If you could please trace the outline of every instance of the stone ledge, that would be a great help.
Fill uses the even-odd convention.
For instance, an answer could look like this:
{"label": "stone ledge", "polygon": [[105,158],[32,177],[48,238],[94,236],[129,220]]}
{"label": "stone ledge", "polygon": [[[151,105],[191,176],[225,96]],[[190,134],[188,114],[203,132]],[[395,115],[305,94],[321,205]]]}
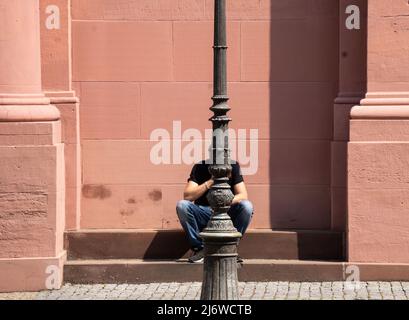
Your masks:
{"label": "stone ledge", "polygon": [[24,291],[28,292],[48,289],[46,287],[46,279],[51,275],[46,273],[48,266],[56,266],[59,273],[57,279],[60,280],[56,284],[56,288],[60,288],[62,284],[63,273],[63,266],[66,259],[66,252],[64,251],[55,257],[22,258],[8,258],[0,259],[0,292],[19,292]]}
{"label": "stone ledge", "polygon": [[368,119],[366,120],[377,119],[391,119],[389,120],[398,119],[409,119],[409,99],[407,99],[407,105],[397,105],[393,104],[389,105],[364,105],[356,106],[351,109],[351,120],[361,120]]}
{"label": "stone ledge", "polygon": [[[243,265],[238,270],[239,281],[291,281],[302,282],[311,281],[315,282],[328,281],[346,281],[350,275],[348,266],[357,266],[359,270],[359,279],[355,277],[355,281],[409,281],[409,264],[380,264],[344,262],[334,262],[287,260],[245,260]],[[64,281],[68,283],[79,284],[114,283],[112,284],[129,283],[174,282],[182,282],[201,281],[203,276],[203,264],[189,264],[185,260],[173,261],[114,260],[87,260],[83,261],[68,261],[64,268]]]}

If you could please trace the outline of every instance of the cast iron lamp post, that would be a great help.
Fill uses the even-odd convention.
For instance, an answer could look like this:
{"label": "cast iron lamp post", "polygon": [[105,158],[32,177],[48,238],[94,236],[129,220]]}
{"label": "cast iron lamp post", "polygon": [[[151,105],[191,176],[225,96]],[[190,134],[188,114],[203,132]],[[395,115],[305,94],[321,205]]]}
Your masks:
{"label": "cast iron lamp post", "polygon": [[207,196],[210,205],[212,209],[212,216],[207,226],[200,235],[203,240],[205,249],[204,274],[201,297],[202,300],[233,300],[238,299],[237,250],[238,242],[242,235],[235,228],[228,214],[234,196],[228,183],[232,170],[230,156],[228,133],[228,125],[231,120],[226,114],[230,109],[227,103],[229,99],[227,95],[227,67],[226,63],[227,53],[226,28],[226,0],[215,0],[214,47],[214,87],[213,106],[209,109],[215,113],[211,119],[213,126],[213,133],[212,150],[210,156],[212,162],[209,167],[214,183]]}

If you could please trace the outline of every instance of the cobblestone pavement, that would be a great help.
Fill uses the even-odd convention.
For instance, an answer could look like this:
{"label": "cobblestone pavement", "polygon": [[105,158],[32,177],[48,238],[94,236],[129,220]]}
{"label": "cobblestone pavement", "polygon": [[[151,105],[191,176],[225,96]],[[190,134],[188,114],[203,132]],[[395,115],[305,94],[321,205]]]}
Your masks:
{"label": "cobblestone pavement", "polygon": [[[345,300],[362,299],[409,300],[409,282],[361,282],[355,285],[343,282],[248,282],[239,284],[241,299],[246,300]],[[136,285],[120,284],[76,285],[66,284],[59,290],[30,293],[12,293],[0,294],[0,300],[74,300],[188,300],[199,299],[200,295],[201,283],[194,283],[157,283]]]}

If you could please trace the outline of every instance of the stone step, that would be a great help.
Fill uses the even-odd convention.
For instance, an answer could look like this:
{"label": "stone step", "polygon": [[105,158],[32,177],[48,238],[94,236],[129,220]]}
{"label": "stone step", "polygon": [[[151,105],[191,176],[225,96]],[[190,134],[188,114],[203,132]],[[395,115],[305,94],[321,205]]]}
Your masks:
{"label": "stone step", "polygon": [[[356,264],[344,262],[285,260],[263,260],[245,260],[238,270],[239,281],[250,282],[288,281],[305,282],[345,281],[352,271],[348,267],[353,265],[355,272],[358,266],[359,281],[409,281],[409,264]],[[93,284],[128,283],[132,284],[143,283],[174,282],[186,282],[201,281],[203,274],[203,264],[189,264],[187,260],[171,261],[158,261],[126,260],[86,260],[68,261],[64,267],[64,282],[75,284]]]}
{"label": "stone step", "polygon": [[[101,259],[177,259],[186,258],[189,253],[189,247],[184,234],[181,230],[84,230],[65,233],[65,247],[68,253],[68,260]],[[344,260],[344,234],[340,232],[315,230],[290,230],[286,231],[270,230],[250,230],[241,241],[239,247],[239,254],[245,259],[278,259],[313,260]]]}
{"label": "stone step", "polygon": [[[117,283],[140,283],[163,282],[186,282],[201,281],[203,274],[203,264],[192,264],[187,262],[187,260],[171,261],[118,260],[78,260],[76,261],[68,261],[64,267],[64,282],[76,284]],[[239,268],[239,281],[334,281],[342,279],[343,269],[342,263],[336,262],[321,262],[281,260],[246,260]]]}

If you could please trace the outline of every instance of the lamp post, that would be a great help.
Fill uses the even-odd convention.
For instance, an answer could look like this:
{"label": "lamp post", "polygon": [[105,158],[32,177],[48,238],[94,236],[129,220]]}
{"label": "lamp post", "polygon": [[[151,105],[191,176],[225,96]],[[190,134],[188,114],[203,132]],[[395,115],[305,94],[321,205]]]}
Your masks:
{"label": "lamp post", "polygon": [[235,228],[228,214],[234,196],[228,183],[232,169],[230,159],[228,132],[228,125],[231,120],[227,115],[230,109],[227,103],[229,99],[227,95],[227,66],[226,15],[226,0],[215,0],[214,35],[214,85],[213,106],[209,109],[215,113],[211,119],[213,126],[213,138],[210,158],[212,162],[209,167],[214,183],[207,196],[210,205],[212,209],[212,216],[207,226],[200,235],[203,240],[205,250],[204,273],[201,296],[201,300],[233,300],[238,299],[237,250],[238,242],[242,235]]}

